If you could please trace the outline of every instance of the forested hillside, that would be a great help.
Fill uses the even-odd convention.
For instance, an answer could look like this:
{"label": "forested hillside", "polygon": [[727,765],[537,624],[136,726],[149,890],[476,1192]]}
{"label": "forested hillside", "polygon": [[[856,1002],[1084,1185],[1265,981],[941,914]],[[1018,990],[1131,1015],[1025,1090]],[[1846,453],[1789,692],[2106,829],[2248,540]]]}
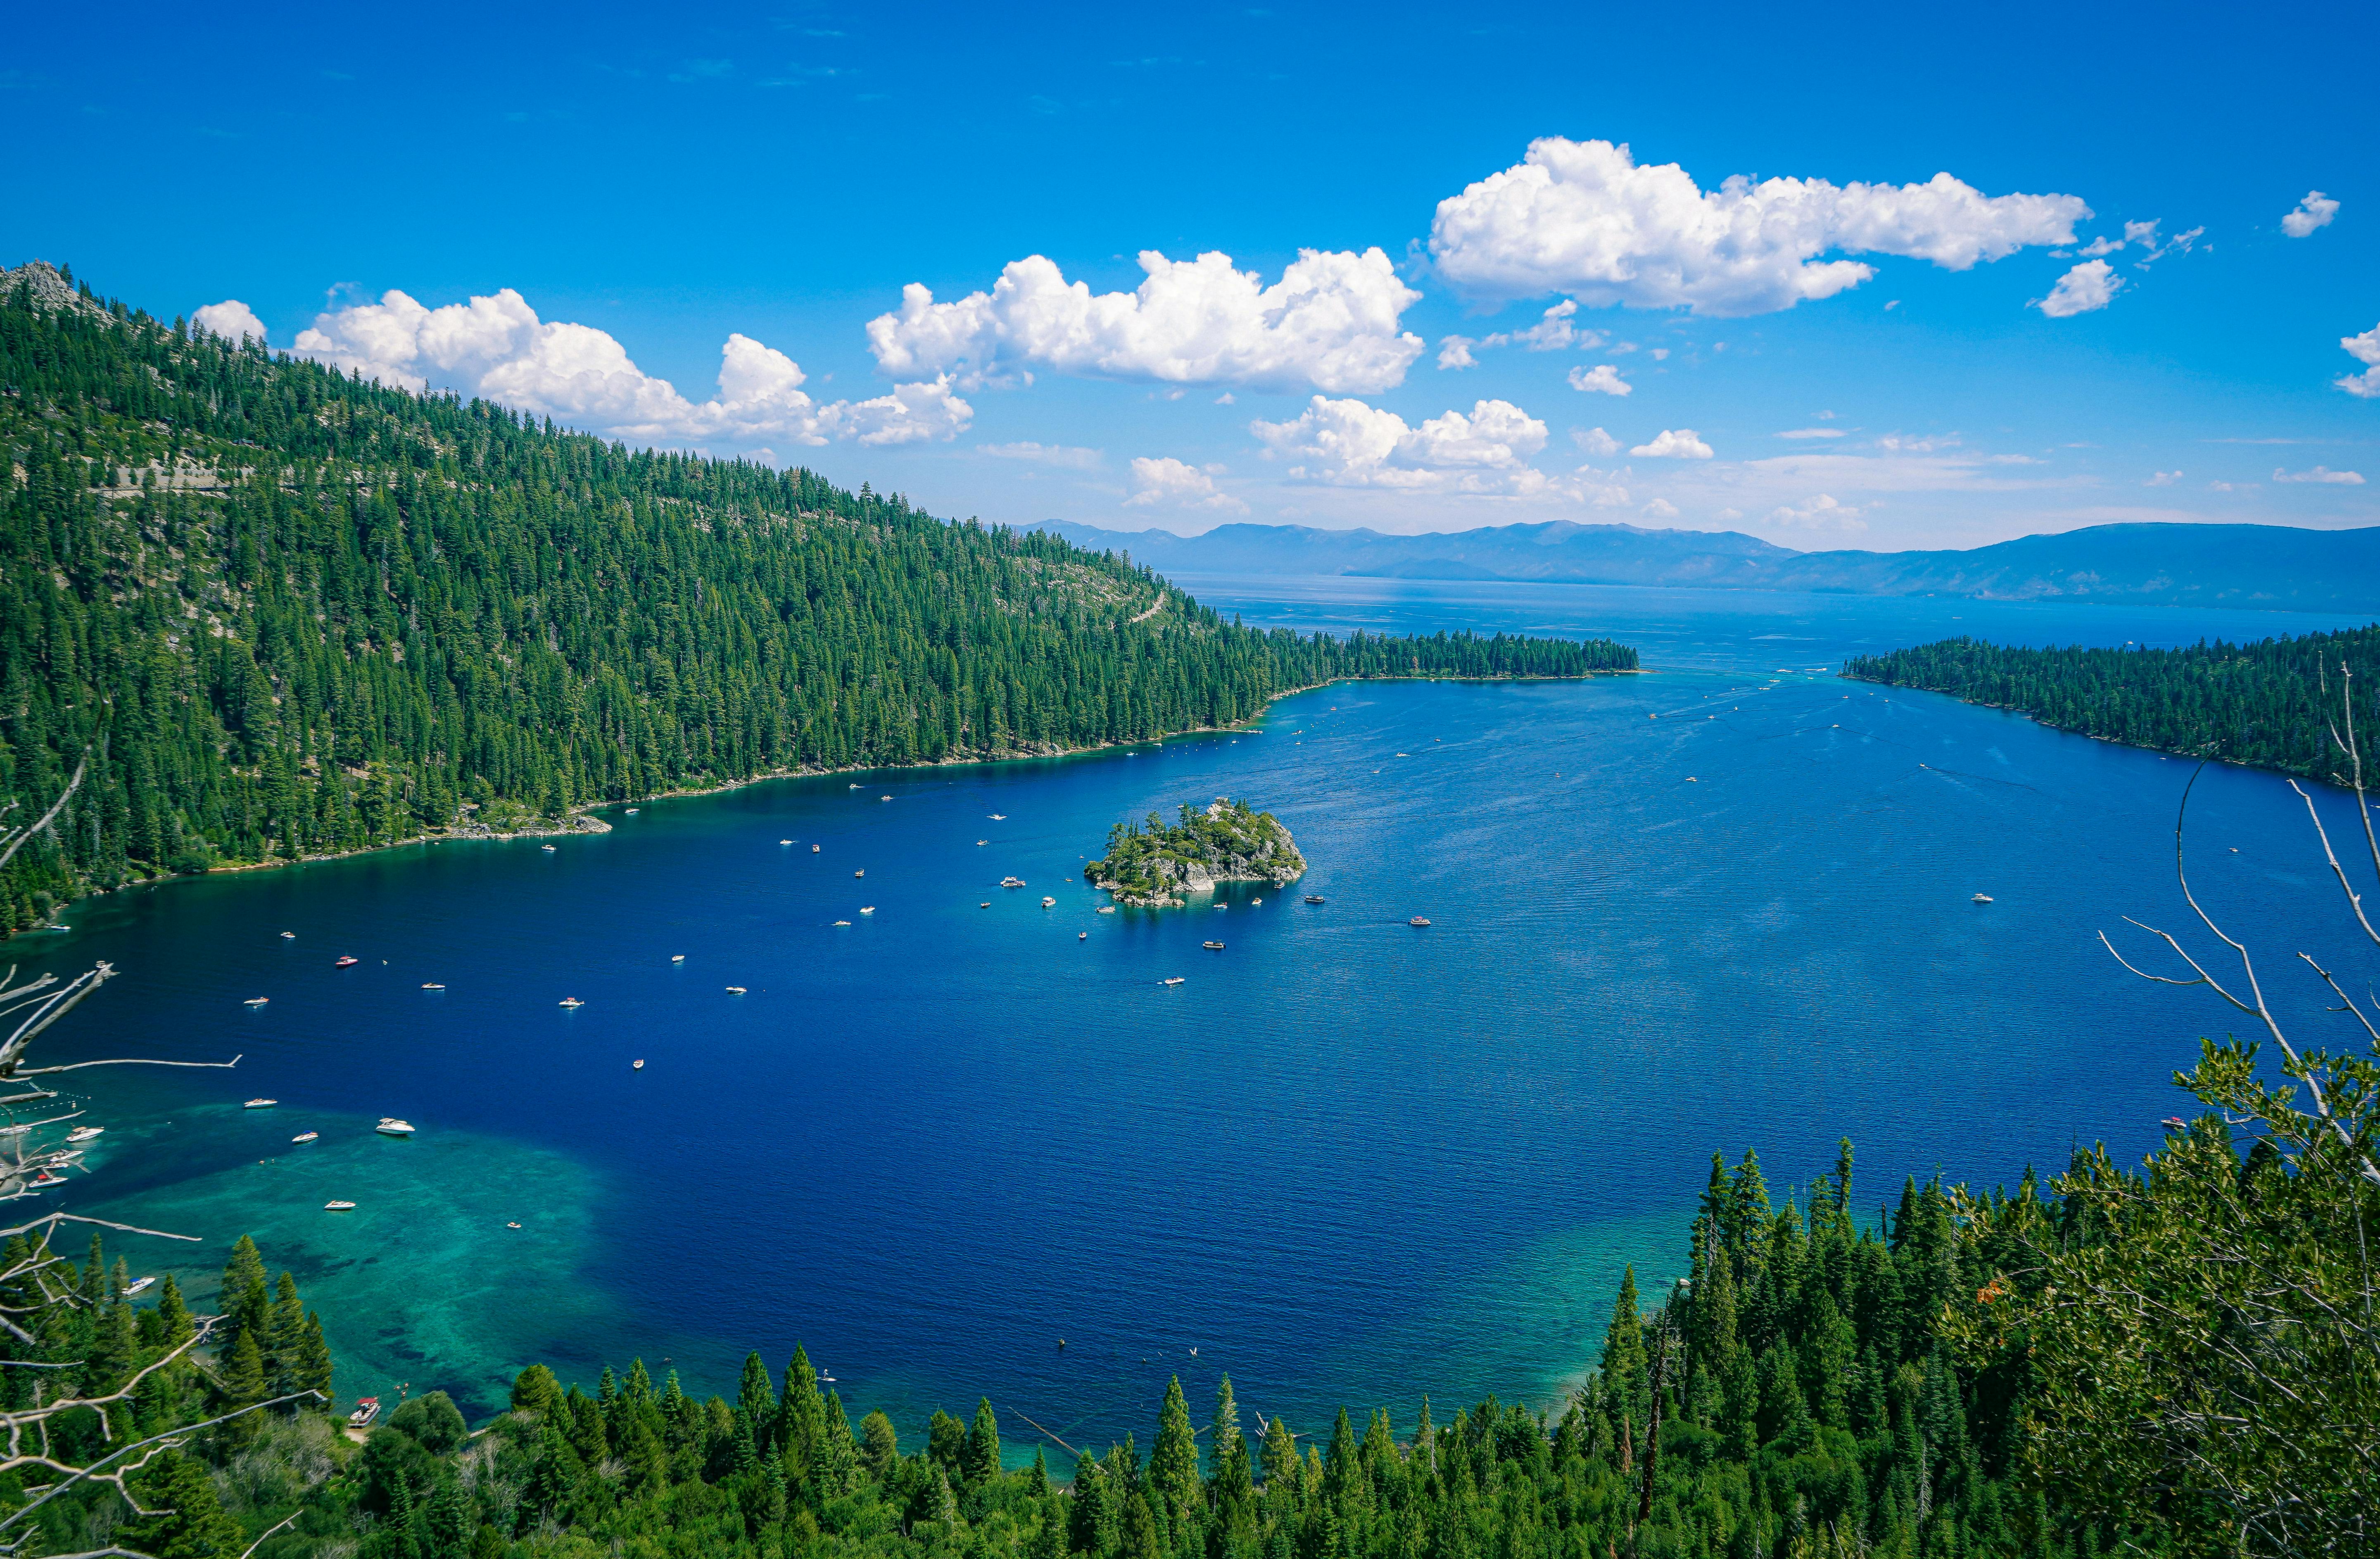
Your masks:
{"label": "forested hillside", "polygon": [[2356,717],[2368,732],[2380,727],[2380,627],[2266,639],[2238,646],[2219,640],[2174,650],[2003,647],[1963,637],[1847,662],[1845,676],[1947,693],[1969,701],[2016,710],[2053,726],[2118,742],[2180,754],[2208,756],[2319,779],[2343,773],[2343,759],[2326,733],[2338,710],[2341,666],[2363,679]]}
{"label": "forested hillside", "polygon": [[1060,751],[1243,721],[1281,691],[1347,676],[1564,676],[1635,665],[1626,646],[1469,635],[1336,639],[1242,629],[1126,562],[1043,535],[936,519],[895,497],[841,491],[808,472],[625,448],[480,403],[395,391],[126,311],[32,265],[0,277],[0,444],[10,462],[0,507],[0,799],[37,815],[88,753],[91,767],[48,850],[25,852],[0,885],[0,930],[22,927],[70,892],[158,873],[362,847],[460,826],[510,828],[615,800],[785,772]]}

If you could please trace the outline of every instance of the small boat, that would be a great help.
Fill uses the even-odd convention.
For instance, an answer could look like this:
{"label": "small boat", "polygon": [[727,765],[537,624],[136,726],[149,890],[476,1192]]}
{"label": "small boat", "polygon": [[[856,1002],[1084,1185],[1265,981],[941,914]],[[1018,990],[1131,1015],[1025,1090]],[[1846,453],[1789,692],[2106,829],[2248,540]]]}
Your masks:
{"label": "small boat", "polygon": [[272,1107],[277,1104],[277,1100],[259,1097],[251,1099],[246,1102],[243,1107],[247,1109],[256,1109]]}
{"label": "small boat", "polygon": [[2185,1130],[2187,1127],[2183,1119],[2178,1116],[2164,1117],[2160,1124],[2172,1130]]}
{"label": "small boat", "polygon": [[988,839],[978,839],[978,846],[988,846]]}
{"label": "small boat", "polygon": [[1112,914],[1116,912],[1116,907],[1112,905],[1099,907],[1098,913],[1101,914]]}
{"label": "small boat", "polygon": [[858,912],[864,916],[868,915],[872,915],[874,911],[874,907],[861,907]]}
{"label": "small boat", "polygon": [[990,821],[1006,821],[1005,814],[990,814]]}
{"label": "small boat", "polygon": [[575,1009],[586,1005],[582,1000],[574,996],[562,998],[557,1005],[565,1008]]}
{"label": "small boat", "polygon": [[1041,902],[1044,908],[1055,907],[1056,901],[1053,895],[1044,895]]}
{"label": "small boat", "polygon": [[302,1144],[318,1140],[320,1133],[316,1131],[310,1130],[298,1135],[292,1139],[293,1144]]}
{"label": "small boat", "polygon": [[547,853],[554,853],[557,847],[551,844],[547,844],[540,846],[541,850]]}
{"label": "small boat", "polygon": [[68,1133],[66,1140],[70,1144],[88,1142],[102,1135],[105,1130],[104,1127],[84,1126],[74,1129]]}
{"label": "small boat", "polygon": [[627,808],[625,810],[625,815],[637,815],[640,810],[637,808]]}
{"label": "small boat", "polygon": [[1000,885],[1005,888],[1020,888],[1026,885],[1026,881],[1014,875],[1003,878]]}
{"label": "small boat", "polygon": [[505,1226],[511,1229],[518,1229],[523,1226],[516,1221],[508,1221]]}
{"label": "small boat", "polygon": [[888,802],[894,798],[890,795],[884,795],[880,798],[880,801]]}
{"label": "small boat", "polygon": [[[738,985],[724,986],[724,993],[740,995],[747,993],[747,988]],[[842,925],[849,922],[837,922]]]}
{"label": "small boat", "polygon": [[1426,928],[1430,926],[1431,922],[1427,918],[1417,916],[1409,919],[1408,924],[1413,927],[1419,928]]}
{"label": "small boat", "polygon": [[1226,911],[1231,907],[1226,903],[1219,903],[1211,907],[1215,911]]}
{"label": "small boat", "polygon": [[394,1137],[409,1137],[417,1130],[411,1124],[402,1119],[394,1117],[382,1117],[375,1127],[377,1132]]}
{"label": "small boat", "polygon": [[270,997],[258,997],[246,1000],[243,1005],[251,1007],[260,1007],[270,1003]]}
{"label": "small boat", "polygon": [[1184,982],[1184,977],[1170,977],[1160,981],[1162,986],[1177,986]]}
{"label": "small boat", "polygon": [[1305,903],[1310,905],[1320,905],[1326,902],[1325,896],[1318,895],[1306,895],[1304,899]]}
{"label": "small boat", "polygon": [[673,956],[671,961],[674,963],[681,963],[685,961],[686,956],[681,954]]}
{"label": "small boat", "polygon": [[781,846],[788,846],[795,841],[789,838],[780,840]]}
{"label": "small boat", "polygon": [[27,1183],[28,1188],[37,1191],[67,1184],[67,1178],[48,1169],[43,1169],[38,1177]]}
{"label": "small boat", "polygon": [[1251,899],[1251,907],[1260,906],[1263,902],[1262,898],[1259,897]]}
{"label": "small boat", "polygon": [[833,922],[834,926],[839,927],[847,927],[851,925],[851,921],[844,920],[839,920]]}
{"label": "small boat", "polygon": [[857,790],[862,787],[856,783],[852,783],[846,787],[851,790]]}
{"label": "small boat", "polygon": [[646,1064],[642,1058],[632,1060],[632,1069],[643,1069]]}
{"label": "small boat", "polygon": [[820,853],[820,846],[815,844],[812,846],[813,853]]}
{"label": "small boat", "polygon": [[283,940],[294,940],[296,934],[292,932],[285,932],[280,934]]}
{"label": "small boat", "polygon": [[352,956],[342,956],[334,960],[334,968],[345,968],[351,967],[358,963],[359,959]]}
{"label": "small boat", "polygon": [[864,869],[855,870],[855,878],[864,878],[865,874]]}
{"label": "small boat", "polygon": [[[324,1211],[343,1212],[355,1210],[357,1203],[351,1200],[333,1200],[324,1204]],[[378,1411],[375,1404],[373,1411]],[[356,1421],[351,1418],[350,1422]]]}
{"label": "small boat", "polygon": [[1078,941],[1087,939],[1087,932],[1078,932]]}
{"label": "small boat", "polygon": [[424,982],[420,988],[426,991],[442,991],[446,988],[443,983],[435,982]]}
{"label": "small boat", "polygon": [[143,1276],[128,1285],[124,1290],[124,1297],[130,1297],[138,1295],[154,1285],[156,1281],[155,1276]]}
{"label": "small boat", "polygon": [[990,901],[982,901],[978,903],[980,908],[987,908],[990,907]]}
{"label": "small boat", "polygon": [[[369,1427],[377,1416],[381,1405],[377,1396],[358,1398],[355,1410],[346,1418],[349,1427],[359,1429]],[[332,1207],[340,1208],[352,1207],[353,1203],[332,1203]]]}
{"label": "small boat", "polygon": [[1224,942],[1210,940],[1203,943],[1203,946],[1208,950],[1223,950],[1225,945]]}
{"label": "small boat", "polygon": [[1994,902],[1992,896],[1978,893],[1972,896],[1971,902],[1976,904],[1989,904]]}

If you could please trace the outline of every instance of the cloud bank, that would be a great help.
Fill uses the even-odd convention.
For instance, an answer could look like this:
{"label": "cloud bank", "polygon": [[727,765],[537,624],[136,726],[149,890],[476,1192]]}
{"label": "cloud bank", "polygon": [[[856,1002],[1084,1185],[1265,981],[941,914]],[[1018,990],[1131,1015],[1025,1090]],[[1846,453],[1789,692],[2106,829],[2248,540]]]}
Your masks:
{"label": "cloud bank", "polygon": [[1127,506],[1170,506],[1191,510],[1204,509],[1247,513],[1247,505],[1218,490],[1209,475],[1173,457],[1135,457],[1130,463],[1131,493],[1123,501]]}
{"label": "cloud bank", "polygon": [[[699,404],[687,400],[668,381],[639,371],[617,339],[591,326],[541,320],[517,291],[509,289],[432,310],[395,288],[376,302],[324,311],[296,340],[294,354],[418,393],[434,385],[631,442],[755,446],[779,441],[817,446],[836,439],[882,446],[955,437],[972,420],[972,408],[942,380],[898,384],[885,396],[820,405],[800,388],[806,377],[791,358],[743,335],[732,334],[722,347],[717,396]],[[254,323],[254,315],[234,300],[200,309],[195,317],[222,335]]]}
{"label": "cloud bank", "polygon": [[2026,247],[2071,242],[2074,224],[2092,213],[2078,196],[2020,194],[1989,197],[1944,172],[1924,184],[1832,184],[1823,179],[1732,177],[1706,192],[1678,164],[1637,165],[1626,144],[1548,138],[1532,142],[1523,163],[1490,176],[1439,203],[1427,247],[1441,275],[1474,295],[1512,298],[1559,291],[1589,305],[1688,309],[1699,315],[1735,317],[1789,309],[1800,301],[1828,298],[1871,278],[1874,267],[1850,260],[1819,261],[1827,252],[1874,253],[1925,260],[1959,271]]}
{"label": "cloud bank", "polygon": [[1397,385],[1426,344],[1399,328],[1400,315],[1421,297],[1399,279],[1384,251],[1374,247],[1363,253],[1304,251],[1269,287],[1219,251],[1177,262],[1152,250],[1138,256],[1146,279],[1135,292],[1094,295],[1085,282],[1067,283],[1056,263],[1038,254],[1009,263],[990,290],[939,304],[921,284],[905,287],[901,310],[868,322],[867,335],[880,370],[891,374],[951,375],[961,387],[1030,382],[1035,370],[1111,379],[1369,393]]}

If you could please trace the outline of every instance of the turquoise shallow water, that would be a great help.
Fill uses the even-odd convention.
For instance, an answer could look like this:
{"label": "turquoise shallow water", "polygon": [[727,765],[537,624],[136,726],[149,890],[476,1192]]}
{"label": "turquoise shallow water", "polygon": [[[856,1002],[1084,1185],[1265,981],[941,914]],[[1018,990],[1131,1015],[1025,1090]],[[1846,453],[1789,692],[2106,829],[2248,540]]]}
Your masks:
{"label": "turquoise shallow water", "polygon": [[[106,956],[125,969],[55,1050],[245,1058],[234,1073],[86,1074],[112,1150],[68,1205],[204,1236],[195,1276],[250,1231],[326,1312],[346,1393],[444,1385],[481,1414],[532,1358],[582,1381],[636,1354],[724,1390],[747,1346],[780,1365],[800,1338],[858,1411],[882,1406],[906,1429],[990,1395],[1018,1456],[1036,1443],[1024,1414],[1076,1446],[1149,1429],[1169,1373],[1202,1400],[1228,1370],[1245,1402],[1309,1428],[1338,1406],[1556,1395],[1590,1360],[1623,1261],[1651,1286],[1672,1277],[1711,1151],[1757,1145],[1779,1188],[1818,1174],[1850,1134],[1871,1205],[1913,1173],[2007,1180],[2095,1137],[2136,1154],[2180,1102],[2164,1078],[2221,1018],[2202,1001],[2131,982],[2092,940],[2126,911],[2171,915],[2170,823],[2184,766],[1925,695],[1888,694],[1816,674],[1852,644],[1966,628],[1973,603],[1679,602],[1672,593],[1331,582],[1293,599],[1207,587],[1252,619],[1611,629],[1645,644],[1661,674],[1574,684],[1341,686],[1283,700],[1253,733],[1043,762],[796,780],[645,806],[603,837],[431,846],[101,898],[13,952],[50,968]],[[1111,822],[1228,792],[1279,813],[1315,863],[1295,892],[1232,888],[1223,909],[1102,914],[1078,872]],[[2271,777],[2227,770],[2202,786],[2207,892],[2261,934],[2319,953],[2337,943],[2287,792]],[[2071,610],[2022,614],[2024,629],[2106,642],[2328,622]],[[422,1127],[410,1142],[370,1134],[382,1113]]]}

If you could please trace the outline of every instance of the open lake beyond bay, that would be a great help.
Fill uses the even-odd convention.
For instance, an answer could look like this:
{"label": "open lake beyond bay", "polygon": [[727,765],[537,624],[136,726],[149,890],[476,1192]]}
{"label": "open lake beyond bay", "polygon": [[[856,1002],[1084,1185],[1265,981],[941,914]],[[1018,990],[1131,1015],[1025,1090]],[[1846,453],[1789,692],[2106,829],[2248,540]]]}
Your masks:
{"label": "open lake beyond bay", "polygon": [[[2210,998],[2128,978],[2094,939],[2129,914],[2179,928],[2171,824],[2190,763],[2056,733],[2008,713],[1837,679],[1842,656],[1964,632],[2028,642],[2155,643],[2349,626],[2313,616],[1392,581],[1211,580],[1191,587],[1253,623],[1606,633],[1641,646],[1651,673],[1568,684],[1346,684],[1282,700],[1257,728],[1063,760],[817,777],[607,810],[608,835],[410,847],[293,870],[211,877],[77,904],[69,932],[18,938],[12,960],[63,971],[104,957],[125,971],[57,1033],[52,1056],[245,1057],[235,1072],[82,1073],[107,1146],[66,1206],[204,1236],[200,1247],[123,1241],[136,1272],[177,1271],[203,1300],[234,1237],[249,1232],[327,1318],[343,1395],[444,1386],[477,1419],[531,1360],[578,1378],[665,1354],[693,1391],[728,1391],[749,1347],[780,1370],[798,1338],[858,1414],[882,1407],[906,1433],[990,1396],[1014,1460],[1050,1435],[1079,1448],[1148,1429],[1170,1374],[1201,1405],[1228,1370],[1243,1404],[1305,1431],[1351,1407],[1552,1399],[1592,1361],[1624,1261],[1646,1289],[1675,1280],[1711,1152],[1756,1147],[1781,1198],[1853,1138],[1870,1213],[1912,1175],[2009,1183],[2097,1138],[2131,1161],[2189,1102],[2167,1079],[2226,1018]],[[2220,769],[2201,783],[2191,838],[2208,902],[2267,952],[2267,979],[2295,1011],[2321,1005],[2286,955],[2334,947],[2339,922],[2297,801],[2275,776]],[[1290,891],[1239,883],[1206,908],[1106,913],[1080,874],[1113,823],[1226,794],[1279,815],[1314,865]],[[371,1134],[384,1114],[420,1127],[408,1141]]]}

